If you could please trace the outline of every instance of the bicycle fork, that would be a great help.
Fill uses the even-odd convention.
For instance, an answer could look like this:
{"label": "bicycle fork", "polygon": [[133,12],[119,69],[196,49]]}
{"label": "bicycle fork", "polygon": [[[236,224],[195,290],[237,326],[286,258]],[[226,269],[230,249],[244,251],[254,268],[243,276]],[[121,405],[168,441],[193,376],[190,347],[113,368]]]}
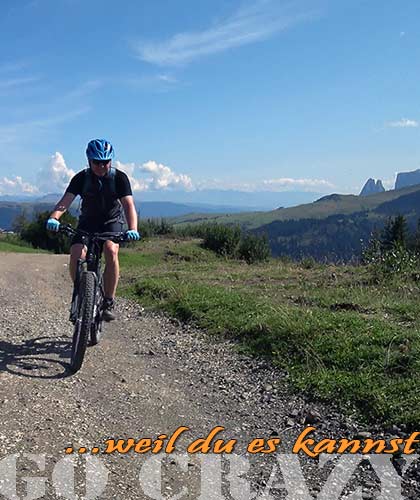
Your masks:
{"label": "bicycle fork", "polygon": [[77,316],[79,304],[80,304],[79,289],[81,275],[83,268],[83,263],[86,262],[82,259],[78,259],[77,264],[77,268],[75,280],[74,284],[70,309],[70,315],[69,320],[73,323],[75,323]]}

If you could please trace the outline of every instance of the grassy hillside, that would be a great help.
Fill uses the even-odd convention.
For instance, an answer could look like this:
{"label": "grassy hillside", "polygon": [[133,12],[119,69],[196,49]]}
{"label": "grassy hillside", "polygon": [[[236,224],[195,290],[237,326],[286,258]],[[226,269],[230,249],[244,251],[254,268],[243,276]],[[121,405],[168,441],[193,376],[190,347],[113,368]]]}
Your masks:
{"label": "grassy hillside", "polygon": [[192,322],[216,336],[226,336],[238,340],[238,347],[252,354],[266,356],[289,371],[293,385],[316,397],[335,402],[349,411],[357,411],[369,421],[402,424],[410,428],[418,423],[420,416],[420,396],[417,377],[420,366],[420,312],[418,276],[389,277],[383,282],[367,267],[318,265],[309,260],[298,263],[277,260],[264,264],[250,266],[238,261],[224,260],[201,248],[198,240],[152,239],[135,248],[123,250],[121,257],[121,292],[140,301],[142,305],[162,310],[184,321]]}
{"label": "grassy hillside", "polygon": [[27,243],[24,242],[13,236],[6,235],[0,234],[0,252],[7,252],[30,253],[49,253],[44,250],[35,249]]}
{"label": "grassy hillside", "polygon": [[368,211],[376,209],[381,204],[395,200],[403,196],[420,191],[420,185],[405,188],[397,191],[394,190],[369,196],[362,197],[353,195],[343,195],[335,194],[324,197],[312,203],[305,204],[289,208],[284,208],[266,212],[251,212],[247,213],[226,215],[226,214],[213,215],[203,214],[193,214],[186,216],[173,219],[174,223],[178,225],[208,221],[212,221],[225,224],[239,224],[248,229],[254,229],[272,222],[277,221],[308,219],[321,219],[329,216],[341,214],[346,215],[358,212]]}
{"label": "grassy hillside", "polygon": [[351,262],[360,259],[363,247],[367,244],[373,232],[382,230],[388,218],[401,214],[406,218],[410,232],[414,232],[420,217],[420,185],[402,190],[386,192],[366,197],[361,197],[350,195],[330,195],[310,204],[264,213],[257,213],[228,216],[224,215],[215,219],[198,217],[175,225],[180,232],[185,226],[189,227],[205,222],[214,222],[226,224],[240,224],[246,231],[267,236],[273,257],[286,255],[295,259],[311,257],[323,262]]}

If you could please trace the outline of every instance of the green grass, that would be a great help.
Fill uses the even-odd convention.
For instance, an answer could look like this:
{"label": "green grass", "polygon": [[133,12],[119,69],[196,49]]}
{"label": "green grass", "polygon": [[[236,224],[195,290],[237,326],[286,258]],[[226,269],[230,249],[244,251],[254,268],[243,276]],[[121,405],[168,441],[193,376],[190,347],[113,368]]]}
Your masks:
{"label": "green grass", "polygon": [[290,373],[290,378],[295,387],[317,397],[357,411],[368,421],[403,424],[413,428],[420,420],[420,393],[417,380],[420,368],[420,317],[419,286],[414,282],[396,278],[388,282],[379,284],[372,280],[368,268],[361,267],[296,264],[273,259],[268,263],[250,266],[241,262],[222,259],[199,247],[198,241],[162,239],[149,240],[137,248],[124,250],[121,257],[122,271],[122,292],[136,298],[145,306],[161,310],[184,321],[189,321],[212,334],[237,339],[239,349],[255,355],[267,357]]}
{"label": "green grass", "polygon": [[0,252],[15,253],[13,252],[22,253],[49,253],[44,250],[35,249],[25,242],[19,239],[15,236],[4,235],[0,235]]}

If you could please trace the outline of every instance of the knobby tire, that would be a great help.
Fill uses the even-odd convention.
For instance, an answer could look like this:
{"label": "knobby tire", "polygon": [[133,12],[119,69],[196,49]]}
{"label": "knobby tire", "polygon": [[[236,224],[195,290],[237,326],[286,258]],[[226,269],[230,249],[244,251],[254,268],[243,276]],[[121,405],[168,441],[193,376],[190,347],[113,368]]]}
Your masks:
{"label": "knobby tire", "polygon": [[102,326],[103,322],[102,317],[102,305],[103,301],[102,297],[103,295],[101,283],[96,287],[95,294],[96,316],[94,317],[91,328],[91,334],[90,338],[91,340],[91,345],[94,346],[98,344],[101,338],[102,334]]}
{"label": "knobby tire", "polygon": [[72,372],[76,372],[81,368],[86,350],[91,330],[91,326],[94,318],[93,318],[96,289],[95,273],[88,271],[84,271],[81,276],[79,290],[79,307],[77,319],[75,325],[73,337],[71,359],[71,368]]}

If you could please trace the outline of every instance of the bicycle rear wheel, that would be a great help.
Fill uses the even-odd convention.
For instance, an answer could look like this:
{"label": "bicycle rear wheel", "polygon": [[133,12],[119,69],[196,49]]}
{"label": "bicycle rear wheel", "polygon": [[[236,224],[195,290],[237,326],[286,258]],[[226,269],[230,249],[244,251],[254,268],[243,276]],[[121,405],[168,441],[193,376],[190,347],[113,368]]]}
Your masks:
{"label": "bicycle rear wheel", "polygon": [[79,288],[79,306],[77,318],[75,324],[73,336],[71,356],[71,363],[70,367],[73,372],[77,372],[81,368],[86,350],[93,321],[96,286],[95,273],[88,271],[84,271],[81,276]]}

